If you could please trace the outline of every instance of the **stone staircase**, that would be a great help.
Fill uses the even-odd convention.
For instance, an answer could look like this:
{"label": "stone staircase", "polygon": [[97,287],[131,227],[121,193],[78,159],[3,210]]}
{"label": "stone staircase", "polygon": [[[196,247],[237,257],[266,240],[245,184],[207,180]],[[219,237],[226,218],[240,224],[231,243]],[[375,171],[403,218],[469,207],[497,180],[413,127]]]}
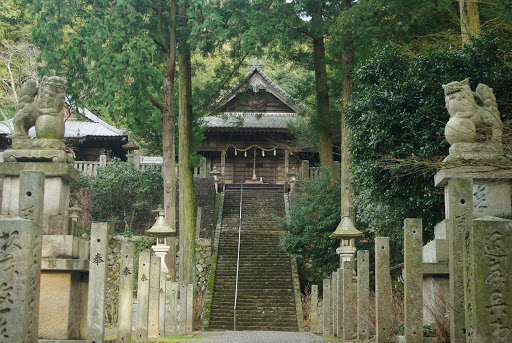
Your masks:
{"label": "stone staircase", "polygon": [[[279,246],[279,239],[282,233],[274,219],[274,215],[281,217],[285,216],[283,193],[244,192],[243,199],[241,244],[238,292],[236,330],[265,330],[298,331],[298,324],[292,272],[292,260]],[[209,329],[214,330],[234,330],[234,306],[240,197],[239,193],[225,192],[222,225],[218,249],[218,256],[212,300]]]}

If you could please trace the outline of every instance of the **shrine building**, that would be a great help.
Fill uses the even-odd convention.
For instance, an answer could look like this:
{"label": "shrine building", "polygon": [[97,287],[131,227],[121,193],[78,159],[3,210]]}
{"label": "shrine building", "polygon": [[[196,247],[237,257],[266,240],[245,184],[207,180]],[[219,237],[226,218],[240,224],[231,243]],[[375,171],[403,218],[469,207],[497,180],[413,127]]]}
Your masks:
{"label": "shrine building", "polygon": [[223,182],[227,184],[240,184],[243,178],[243,183],[279,185],[287,183],[287,173],[293,168],[298,169],[303,159],[314,159],[317,155],[317,151],[309,147],[300,146],[287,127],[288,123],[298,119],[299,115],[307,114],[307,107],[294,99],[267,76],[263,70],[263,66],[256,60],[250,64],[248,72],[240,81],[218,99],[215,104],[215,110],[204,118],[207,127],[204,133],[205,137],[197,150],[201,154],[206,157],[207,168],[211,171],[214,167],[222,173]]}

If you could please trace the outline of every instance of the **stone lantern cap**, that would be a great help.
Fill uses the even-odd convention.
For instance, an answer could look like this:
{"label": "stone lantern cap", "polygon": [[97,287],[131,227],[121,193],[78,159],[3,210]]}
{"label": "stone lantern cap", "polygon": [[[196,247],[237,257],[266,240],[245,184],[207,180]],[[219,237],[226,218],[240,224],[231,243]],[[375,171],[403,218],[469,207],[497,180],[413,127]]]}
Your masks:
{"label": "stone lantern cap", "polygon": [[176,231],[170,226],[168,224],[164,216],[164,211],[160,205],[159,205],[156,211],[158,213],[158,217],[154,225],[150,229],[145,232],[149,236],[160,238],[168,237],[172,237],[176,236]]}
{"label": "stone lantern cap", "polygon": [[355,238],[361,236],[362,234],[363,233],[356,229],[351,220],[349,217],[344,217],[336,229],[334,233],[333,233],[329,236],[332,240],[333,238],[346,239]]}
{"label": "stone lantern cap", "polygon": [[295,168],[293,167],[291,171],[287,173],[287,176],[290,177],[295,177],[297,174]]}
{"label": "stone lantern cap", "polygon": [[215,176],[217,176],[221,174],[222,173],[218,170],[217,169],[216,165],[215,167],[214,165],[212,172],[211,170],[210,175]]}
{"label": "stone lantern cap", "polygon": [[135,150],[139,150],[139,146],[136,144],[131,140],[130,139],[127,143],[122,146],[126,151],[131,152]]}

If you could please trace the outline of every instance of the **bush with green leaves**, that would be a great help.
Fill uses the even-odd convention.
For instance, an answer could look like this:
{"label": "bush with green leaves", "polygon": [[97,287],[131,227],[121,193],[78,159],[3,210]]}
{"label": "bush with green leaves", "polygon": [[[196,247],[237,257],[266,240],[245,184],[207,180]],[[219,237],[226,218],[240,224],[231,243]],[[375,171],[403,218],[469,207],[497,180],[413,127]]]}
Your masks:
{"label": "bush with green leaves", "polygon": [[144,170],[135,169],[131,164],[114,159],[113,163],[98,169],[96,177],[89,177],[82,175],[80,183],[72,189],[72,194],[77,194],[85,189],[89,190],[92,195],[92,207],[89,220],[96,221],[116,221],[124,224],[127,231],[144,229],[153,224],[155,215],[152,211],[163,201],[163,181],[160,168],[152,168]]}
{"label": "bush with green leaves", "polygon": [[[355,187],[358,227],[373,227],[379,235],[390,237],[392,258],[397,262],[402,261],[403,233],[402,227],[404,218],[421,218],[425,229],[424,240],[432,239],[434,225],[444,218],[443,189],[433,187],[433,176],[437,171],[422,162],[429,161],[434,165],[447,155],[449,146],[444,137],[444,127],[450,116],[445,107],[444,93],[441,85],[470,78],[470,86],[474,90],[479,82],[493,87],[504,122],[512,116],[512,68],[510,62],[510,45],[490,35],[486,36],[459,50],[436,50],[417,56],[410,56],[397,46],[388,46],[356,69],[354,73],[354,84],[356,88],[348,117],[349,125],[353,135],[350,146],[353,162],[352,183]],[[397,168],[384,168],[383,160],[408,160],[408,163],[393,165]]]}
{"label": "bush with green leaves", "polygon": [[324,277],[339,267],[339,258],[335,251],[339,244],[339,240],[329,238],[336,228],[340,221],[340,202],[341,190],[339,182],[333,185],[330,174],[327,170],[322,170],[318,178],[304,180],[296,196],[296,200],[290,211],[290,223],[280,220],[280,225],[285,231],[281,239],[281,246],[292,256],[296,258],[299,264],[302,280],[301,284],[319,282]]}

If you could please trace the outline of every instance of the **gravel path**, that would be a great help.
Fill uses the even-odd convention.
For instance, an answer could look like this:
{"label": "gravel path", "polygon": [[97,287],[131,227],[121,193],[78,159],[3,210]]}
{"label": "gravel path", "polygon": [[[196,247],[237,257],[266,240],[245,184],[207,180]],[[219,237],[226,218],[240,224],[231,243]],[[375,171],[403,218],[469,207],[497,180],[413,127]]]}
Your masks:
{"label": "gravel path", "polygon": [[221,342],[230,343],[311,343],[334,342],[339,342],[337,339],[321,337],[307,332],[302,333],[294,332],[262,331],[224,331],[218,332],[212,331],[214,332],[202,332],[195,336],[195,340],[190,342],[203,342],[208,343],[213,342],[217,343]]}

